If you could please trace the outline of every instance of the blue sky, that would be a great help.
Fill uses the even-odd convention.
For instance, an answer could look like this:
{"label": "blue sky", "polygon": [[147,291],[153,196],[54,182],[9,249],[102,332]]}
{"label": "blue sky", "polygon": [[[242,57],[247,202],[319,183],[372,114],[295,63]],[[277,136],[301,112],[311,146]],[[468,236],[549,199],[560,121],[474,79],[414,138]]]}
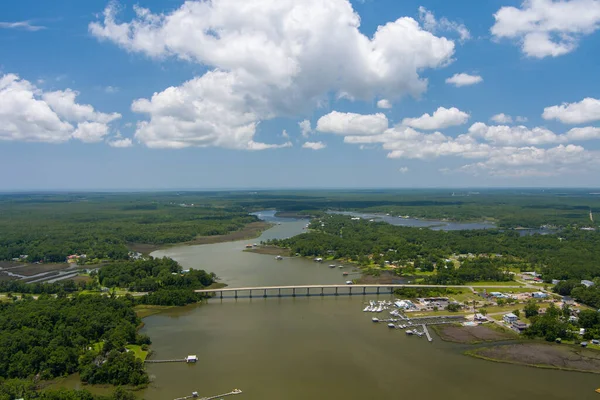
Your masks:
{"label": "blue sky", "polygon": [[137,2],[20,0],[0,3],[0,190],[343,187],[597,186],[600,161],[600,82],[597,71],[600,64],[600,0],[528,1],[493,0],[463,3],[443,1],[329,0],[192,1],[142,0]]}

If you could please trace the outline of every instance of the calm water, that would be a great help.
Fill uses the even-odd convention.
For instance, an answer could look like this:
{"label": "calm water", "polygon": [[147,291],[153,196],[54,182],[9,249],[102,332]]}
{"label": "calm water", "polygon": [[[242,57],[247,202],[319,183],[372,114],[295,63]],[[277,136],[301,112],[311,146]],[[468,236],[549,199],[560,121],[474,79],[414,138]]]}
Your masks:
{"label": "calm water", "polygon": [[429,228],[433,230],[461,230],[484,229],[493,229],[497,227],[492,223],[486,222],[461,223],[438,220],[424,220],[412,218],[403,218],[395,216],[378,214],[373,214],[353,212],[330,212],[335,214],[348,215],[355,217],[359,217],[363,219],[378,221],[383,221],[393,225],[401,226]]}
{"label": "calm water", "polygon": [[[146,318],[144,332],[151,336],[156,359],[177,358],[196,353],[200,358],[198,365],[174,364],[149,365],[148,370],[155,380],[143,394],[148,400],[171,399],[197,391],[203,396],[224,393],[238,387],[245,392],[238,399],[280,400],[285,399],[397,399],[404,396],[417,396],[421,399],[465,400],[484,397],[491,400],[524,399],[595,399],[599,396],[593,391],[600,383],[596,375],[537,369],[496,363],[471,358],[461,354],[463,347],[436,339],[430,344],[423,338],[407,337],[403,332],[372,323],[371,314],[362,312],[363,302],[376,296],[335,297],[259,298],[211,300],[206,304],[189,306]],[[259,239],[210,245],[178,247],[153,253],[154,256],[171,256],[185,267],[196,267],[214,271],[230,286],[324,283],[343,283],[345,279],[338,270],[304,259],[295,258],[277,261],[271,256],[243,252],[244,244],[272,238],[288,237],[302,232],[307,221],[274,218],[272,212],[262,212],[262,218],[282,223],[265,232]]]}
{"label": "calm water", "polygon": [[[169,400],[199,392],[200,396],[216,395],[238,388],[245,392],[233,398],[241,400],[328,399],[398,399],[407,396],[421,400],[466,400],[484,398],[488,400],[557,399],[599,399],[594,391],[600,384],[598,375],[538,369],[479,360],[463,355],[464,346],[442,342],[434,334],[434,343],[428,343],[425,338],[408,337],[400,330],[389,330],[385,324],[372,324],[372,313],[362,313],[363,303],[377,296],[339,296],[323,297],[212,299],[208,303],[174,309],[144,319],[143,333],[149,334],[153,341],[154,359],[182,358],[189,354],[197,354],[201,361],[194,365],[179,363],[147,365],[154,383],[138,395],[149,400]],[[341,271],[305,259],[295,258],[278,261],[272,256],[243,252],[245,244],[273,238],[288,237],[302,232],[307,220],[276,219],[271,211],[260,216],[279,223],[256,240],[207,245],[175,247],[152,255],[173,257],[185,267],[205,268],[216,273],[231,286],[324,283],[344,283]],[[77,376],[70,376],[61,386],[83,388]],[[98,394],[109,394],[112,388],[93,388]]]}

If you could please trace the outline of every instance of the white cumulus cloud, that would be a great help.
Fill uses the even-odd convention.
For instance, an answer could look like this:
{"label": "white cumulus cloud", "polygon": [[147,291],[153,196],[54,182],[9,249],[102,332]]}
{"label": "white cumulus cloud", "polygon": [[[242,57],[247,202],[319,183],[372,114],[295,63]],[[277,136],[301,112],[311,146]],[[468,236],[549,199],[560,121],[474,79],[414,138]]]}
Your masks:
{"label": "white cumulus cloud", "polygon": [[305,142],[302,146],[302,148],[310,149],[315,150],[320,150],[325,148],[326,146],[327,145],[320,141],[318,142]]}
{"label": "white cumulus cloud", "polygon": [[310,121],[305,119],[305,120],[302,121],[298,123],[299,127],[300,127],[301,133],[303,137],[307,137],[313,132]]}
{"label": "white cumulus cloud", "polygon": [[496,123],[501,124],[511,124],[513,121],[512,117],[503,113],[499,113],[491,117],[490,120]]}
{"label": "white cumulus cloud", "polygon": [[440,106],[432,115],[426,113],[417,118],[404,118],[402,124],[413,128],[427,130],[434,130],[446,128],[452,126],[461,125],[467,122],[469,118],[469,114],[462,111],[454,107],[448,109]]}
{"label": "white cumulus cloud", "polygon": [[584,98],[582,101],[574,103],[564,103],[561,105],[546,107],[543,112],[542,117],[547,120],[555,119],[568,124],[573,124],[586,123],[600,120],[600,100],[593,98]]}
{"label": "white cumulus cloud", "polygon": [[321,117],[317,122],[316,130],[320,132],[347,135],[373,135],[381,133],[388,128],[388,122],[387,118],[383,113],[371,114],[366,114],[346,113],[334,111]]}
{"label": "white cumulus cloud", "polygon": [[138,6],[134,7],[135,17],[129,22],[118,22],[116,13],[118,6],[112,3],[105,9],[101,20],[89,24],[89,32],[100,40],[110,41],[128,51],[142,53],[156,59],[172,57],[207,66],[209,71],[182,84],[154,94],[151,99],[137,99],[132,106],[133,111],[146,114],[147,119],[139,123],[135,135],[140,142],[152,147],[221,146],[239,149],[251,149],[256,126],[260,121],[307,112],[327,101],[329,96],[368,101],[376,97],[393,99],[406,95],[419,96],[427,89],[427,80],[418,76],[424,69],[442,67],[452,60],[455,45],[452,41],[425,31],[413,18],[403,17],[380,25],[370,38],[360,32],[360,19],[348,0],[265,0],[258,2],[236,0],[190,1],[166,13],[156,13]]}
{"label": "white cumulus cloud", "polygon": [[522,52],[529,57],[542,58],[550,56],[555,57],[570,53],[576,48],[582,36],[588,35],[600,28],[600,1],[596,0],[524,0],[520,8],[509,6],[502,7],[494,14],[495,22],[491,29],[492,35],[496,38],[508,38],[520,42]]}
{"label": "white cumulus cloud", "polygon": [[121,117],[118,113],[107,114],[96,111],[91,105],[80,104],[75,101],[78,93],[70,89],[45,93],[30,82],[13,73],[0,76],[0,140],[17,141],[58,143],[65,142],[73,138],[89,143],[101,141],[109,132],[109,123]]}
{"label": "white cumulus cloud", "polygon": [[465,73],[458,73],[447,79],[444,81],[448,84],[452,84],[457,87],[467,86],[472,85],[479,83],[483,81],[482,77],[478,75],[472,75]]}
{"label": "white cumulus cloud", "polygon": [[392,105],[390,101],[386,99],[382,99],[378,101],[377,102],[377,107],[383,109],[391,109],[392,107]]}
{"label": "white cumulus cloud", "polygon": [[119,148],[125,148],[133,146],[132,140],[129,138],[119,138],[112,140],[108,141],[108,145],[112,147]]}

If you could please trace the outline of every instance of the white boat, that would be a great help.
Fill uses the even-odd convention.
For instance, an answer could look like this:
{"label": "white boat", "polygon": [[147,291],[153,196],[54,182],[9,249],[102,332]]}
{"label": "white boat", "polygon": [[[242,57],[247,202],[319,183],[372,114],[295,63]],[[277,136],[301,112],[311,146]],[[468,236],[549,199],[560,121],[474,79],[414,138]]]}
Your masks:
{"label": "white boat", "polygon": [[416,332],[417,336],[422,337],[424,333],[422,332]]}
{"label": "white boat", "polygon": [[343,268],[343,265],[341,265],[339,266],[337,267],[341,269]]}
{"label": "white boat", "polygon": [[371,306],[366,306],[363,310],[363,312],[365,312],[369,311],[370,307]]}
{"label": "white boat", "polygon": [[378,311],[378,313],[383,311],[383,309],[381,305],[379,305],[376,311],[377,313]]}
{"label": "white boat", "polygon": [[379,322],[379,319],[375,317],[373,317],[372,320],[372,322],[377,323]]}
{"label": "white boat", "polygon": [[276,258],[276,260],[283,260],[283,257],[279,255],[277,255]]}
{"label": "white boat", "polygon": [[390,328],[396,328],[394,324],[392,323],[388,323],[387,327],[388,326]]}
{"label": "white boat", "polygon": [[349,280],[347,281],[346,282],[347,285],[352,285],[353,283],[353,282]]}
{"label": "white boat", "polygon": [[408,335],[412,335],[415,333],[411,330],[407,330],[404,332]]}
{"label": "white boat", "polygon": [[328,268],[334,268],[337,266],[333,264],[328,266],[330,267]]}

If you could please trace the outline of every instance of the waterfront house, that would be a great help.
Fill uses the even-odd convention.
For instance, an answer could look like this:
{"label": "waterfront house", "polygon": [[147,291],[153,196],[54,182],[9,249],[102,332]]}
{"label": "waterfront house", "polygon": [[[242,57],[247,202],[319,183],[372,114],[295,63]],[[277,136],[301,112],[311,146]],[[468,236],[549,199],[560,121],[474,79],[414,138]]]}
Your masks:
{"label": "waterfront house", "polygon": [[512,313],[508,313],[503,316],[503,320],[508,324],[512,324],[517,321],[518,321],[518,317],[514,314]]}
{"label": "waterfront house", "polygon": [[529,326],[525,323],[517,320],[512,323],[512,328],[519,333],[526,329]]}
{"label": "waterfront house", "polygon": [[589,280],[581,280],[581,284],[587,287],[590,287],[594,285],[594,282],[593,282]]}

